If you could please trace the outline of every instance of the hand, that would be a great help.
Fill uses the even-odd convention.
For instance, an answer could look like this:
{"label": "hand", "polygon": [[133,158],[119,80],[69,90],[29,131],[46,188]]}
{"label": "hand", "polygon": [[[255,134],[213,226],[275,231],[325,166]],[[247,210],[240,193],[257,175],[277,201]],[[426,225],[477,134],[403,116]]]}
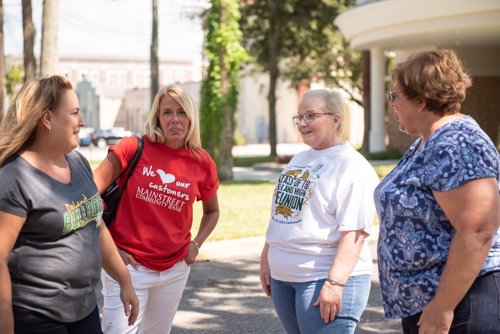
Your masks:
{"label": "hand", "polygon": [[184,260],[188,266],[196,262],[196,258],[199,252],[197,247],[194,242],[190,242],[189,245],[187,254]]}
{"label": "hand", "polygon": [[125,313],[128,318],[128,325],[131,326],[134,324],[138,316],[139,310],[139,300],[132,285],[130,283],[129,285],[120,287],[120,297],[123,304]]}
{"label": "hand", "polygon": [[270,269],[269,264],[267,260],[265,260],[260,262],[260,279],[262,287],[264,291],[268,297],[272,298],[270,286]]}
{"label": "hand", "polygon": [[130,253],[117,247],[118,252],[120,255],[125,265],[131,264],[135,270],[137,270],[139,269],[139,265],[137,262]]}
{"label": "hand", "polygon": [[448,334],[453,320],[454,314],[454,310],[444,310],[437,305],[433,298],[424,308],[417,324],[419,327],[419,334]]}
{"label": "hand", "polygon": [[335,319],[335,314],[340,315],[341,311],[341,307],[342,297],[343,288],[339,286],[335,286],[329,283],[330,282],[325,282],[320,292],[320,294],[317,300],[314,304],[314,306],[319,306],[320,308],[321,318],[327,323]]}

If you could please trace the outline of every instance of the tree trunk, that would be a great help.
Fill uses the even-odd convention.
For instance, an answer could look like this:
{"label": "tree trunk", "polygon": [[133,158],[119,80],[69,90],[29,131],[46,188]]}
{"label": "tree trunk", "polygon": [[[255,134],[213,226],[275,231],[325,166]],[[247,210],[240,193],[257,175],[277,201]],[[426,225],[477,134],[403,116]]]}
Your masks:
{"label": "tree trunk", "polygon": [[[233,166],[233,158],[232,154],[233,140],[233,112],[230,105],[228,96],[229,92],[230,81],[229,74],[224,62],[226,52],[225,47],[219,44],[218,48],[221,82],[221,92],[223,104],[222,103],[223,127],[221,137],[221,145],[219,154],[218,177],[220,181],[228,181],[233,180],[233,174],[232,170]],[[219,1],[219,27],[226,23],[226,9]]]}
{"label": "tree trunk", "polygon": [[276,119],[276,85],[279,77],[278,58],[278,43],[280,27],[280,19],[277,4],[273,1],[268,1],[270,26],[268,31],[269,35],[269,69],[270,81],[268,97],[269,107],[269,131],[270,153],[270,157],[277,157],[277,142]]}
{"label": "tree trunk", "polygon": [[43,3],[42,36],[41,47],[40,70],[40,76],[58,74],[58,28],[59,0],[44,0]]}
{"label": "tree trunk", "polygon": [[363,90],[364,124],[364,128],[363,143],[361,148],[361,152],[369,152],[369,134],[371,126],[371,104],[370,81],[370,51],[365,49],[362,53],[362,60],[363,82]]}
{"label": "tree trunk", "polygon": [[24,83],[36,77],[36,59],[34,55],[34,47],[35,37],[36,31],[32,21],[32,11],[31,0],[22,0],[23,27],[23,37],[24,41],[23,46],[24,50],[24,70],[25,74],[24,79]]}
{"label": "tree trunk", "polygon": [[4,45],[3,22],[3,0],[0,0],[0,124],[4,116],[5,110],[5,98],[6,94],[5,87],[5,76],[4,53]]}
{"label": "tree trunk", "polygon": [[158,69],[159,68],[158,61],[158,17],[157,0],[153,0],[153,19],[152,34],[151,55],[150,59],[151,65],[151,77],[150,75],[151,81],[150,89],[151,95],[151,103],[153,103],[155,97],[159,90],[159,86]]}

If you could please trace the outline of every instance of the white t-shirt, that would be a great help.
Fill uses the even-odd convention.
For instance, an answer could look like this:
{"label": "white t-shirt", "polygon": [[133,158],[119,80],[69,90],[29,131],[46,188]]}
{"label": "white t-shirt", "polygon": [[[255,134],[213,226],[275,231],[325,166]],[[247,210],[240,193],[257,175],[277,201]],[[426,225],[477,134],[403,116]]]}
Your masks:
{"label": "white t-shirt", "polygon": [[[343,145],[334,146],[324,150],[309,149],[296,155],[281,174],[273,194],[272,210],[266,240],[269,245],[268,259],[272,277],[277,280],[292,282],[306,282],[326,278],[333,262],[341,236],[343,232],[363,229],[367,234],[371,233],[375,211],[373,196],[374,190],[379,182],[378,176],[367,160],[347,143]],[[371,254],[366,239],[360,257],[351,276],[367,274],[371,275],[373,267]]]}

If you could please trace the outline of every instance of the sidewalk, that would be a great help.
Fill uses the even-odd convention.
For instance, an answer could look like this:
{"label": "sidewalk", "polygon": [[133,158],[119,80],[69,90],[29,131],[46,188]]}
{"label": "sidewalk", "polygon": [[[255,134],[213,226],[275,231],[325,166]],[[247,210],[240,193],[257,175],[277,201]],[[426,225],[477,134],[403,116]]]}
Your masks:
{"label": "sidewalk", "polygon": [[[191,272],[173,324],[172,334],[205,333],[225,333],[229,334],[250,333],[285,333],[275,312],[271,299],[266,296],[262,290],[259,275],[259,257],[266,237],[249,238],[207,243],[202,246],[197,262],[191,266]],[[376,242],[378,235],[377,225],[368,241],[374,260],[374,271],[372,277],[372,285],[367,307],[354,334],[382,333],[387,334],[402,334],[400,320],[385,320],[380,293],[376,253]]]}
{"label": "sidewalk", "polygon": [[[265,236],[259,236],[253,237],[204,243],[200,250],[197,261],[207,261],[232,257],[249,255],[254,254],[260,254],[265,241]],[[374,225],[372,231],[372,233],[367,240],[371,243],[377,243],[379,231],[379,225]]]}

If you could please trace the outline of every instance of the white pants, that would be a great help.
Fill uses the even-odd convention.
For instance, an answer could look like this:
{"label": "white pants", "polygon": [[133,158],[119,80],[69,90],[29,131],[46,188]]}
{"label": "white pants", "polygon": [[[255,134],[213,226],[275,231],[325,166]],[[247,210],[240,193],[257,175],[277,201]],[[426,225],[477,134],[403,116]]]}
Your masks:
{"label": "white pants", "polygon": [[134,333],[145,334],[159,334],[170,333],[174,317],[181,299],[183,290],[186,284],[190,270],[189,266],[183,260],[164,272],[158,272],[139,265],[139,270],[135,270],[131,265],[127,265],[135,291],[140,301],[139,314],[136,323],[132,326],[128,326],[128,320],[124,312],[124,308],[120,298],[120,288],[117,282],[114,280],[103,270],[101,276],[103,288],[102,293],[104,297],[102,327],[104,334],[130,334]]}

